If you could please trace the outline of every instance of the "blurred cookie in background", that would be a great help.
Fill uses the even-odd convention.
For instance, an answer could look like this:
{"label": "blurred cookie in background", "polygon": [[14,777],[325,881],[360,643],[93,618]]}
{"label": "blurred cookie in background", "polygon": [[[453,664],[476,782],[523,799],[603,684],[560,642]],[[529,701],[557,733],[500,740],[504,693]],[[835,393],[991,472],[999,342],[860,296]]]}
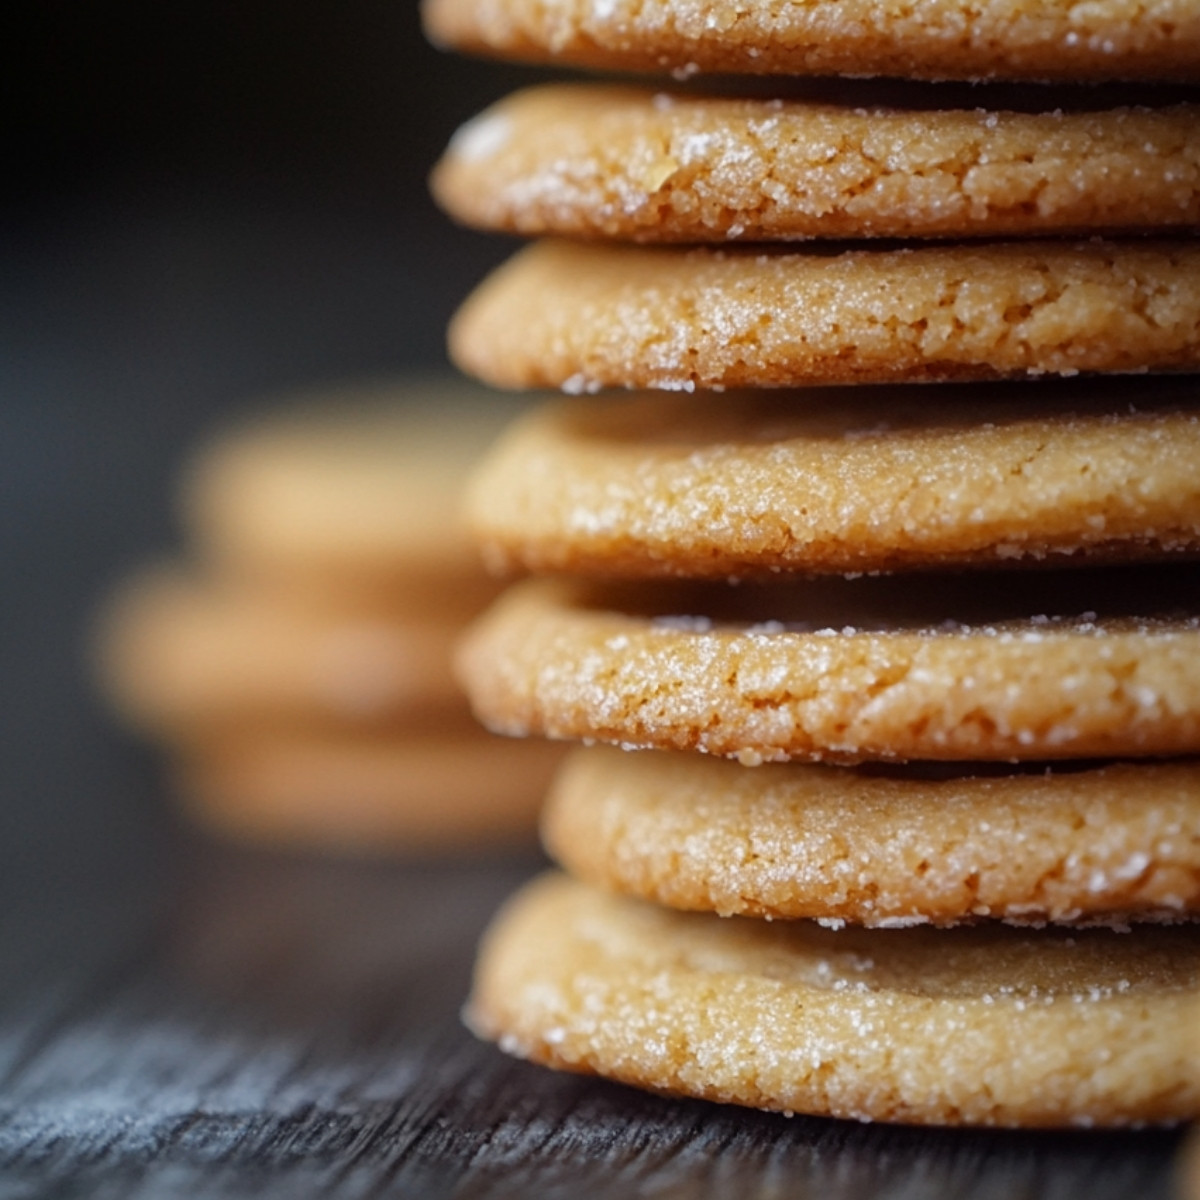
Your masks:
{"label": "blurred cookie in background", "polygon": [[415,381],[310,395],[220,434],[202,449],[184,472],[182,502],[192,559],[146,569],[117,588],[98,622],[93,657],[102,689],[125,723],[166,746],[177,789],[202,824],[254,840],[358,850],[444,850],[499,838],[532,840],[538,804],[560,752],[553,747],[513,744],[475,726],[451,673],[452,650],[462,627],[496,594],[459,525],[460,490],[477,456],[521,405],[470,386]]}
{"label": "blurred cookie in background", "polygon": [[186,746],[178,753],[173,775],[177,791],[194,817],[207,828],[243,839],[287,845],[320,845],[341,850],[429,852],[486,847],[489,843],[529,843],[545,791],[561,756],[558,748],[539,740],[507,741],[468,726],[457,730],[358,736],[307,734],[251,729],[225,740]]}
{"label": "blurred cookie in background", "polygon": [[385,592],[393,606],[423,611],[474,610],[498,589],[479,570],[477,552],[462,531],[459,511],[461,490],[478,457],[525,404],[462,381],[417,378],[409,383],[349,386],[310,393],[219,433],[203,446],[184,471],[180,492],[181,516],[201,561],[222,575],[305,589],[305,594],[350,594],[356,601],[373,592]]}
{"label": "blurred cookie in background", "polygon": [[292,726],[393,728],[418,723],[444,724],[462,711],[461,696],[449,673],[451,649],[460,628],[452,618],[419,617],[389,609],[386,599],[373,593],[359,598],[348,592],[337,604],[304,588],[272,588],[163,565],[133,578],[113,598],[100,640],[101,668],[109,695],[129,723],[155,736],[186,740],[201,730],[241,725],[244,721]]}

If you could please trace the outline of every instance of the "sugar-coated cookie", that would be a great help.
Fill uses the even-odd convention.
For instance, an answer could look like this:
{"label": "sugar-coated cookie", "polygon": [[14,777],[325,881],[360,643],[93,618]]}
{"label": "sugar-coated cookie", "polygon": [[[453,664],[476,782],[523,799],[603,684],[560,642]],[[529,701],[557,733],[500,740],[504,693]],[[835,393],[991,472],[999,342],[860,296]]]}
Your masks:
{"label": "sugar-coated cookie", "polygon": [[436,43],[463,50],[517,59],[637,71],[756,73],[912,77],[930,79],[1175,79],[1194,82],[1200,69],[1200,16],[1188,0],[1145,0],[1133,7],[1125,0],[1096,0],[1083,6],[1050,0],[926,0],[918,6],[897,0],[672,0],[424,0],[425,29]]}
{"label": "sugar-coated cookie", "polygon": [[483,946],[466,1018],[474,1030],[511,1053],[565,1069],[599,1074],[659,1091],[766,1108],[870,1120],[937,1124],[1055,1126],[1179,1121],[1200,1114],[1200,927],[1144,928],[1136,936],[1103,930],[1025,932],[993,925],[950,930],[826,930],[810,922],[772,922],[673,912],[550,875],[529,886],[501,912]]}
{"label": "sugar-coated cookie", "polygon": [[502,100],[458,130],[432,178],[435,194],[451,215],[468,224],[502,231],[657,241],[703,241],[881,237],[944,237],[1104,233],[1200,226],[1200,105],[1029,113],[985,110],[908,109],[664,94],[625,87],[575,84],[529,89]]}
{"label": "sugar-coated cookie", "polygon": [[304,594],[287,596],[200,578],[181,569],[160,568],[131,579],[111,602],[97,638],[97,656],[104,688],[132,724],[160,735],[189,738],[206,729],[238,727],[246,722],[337,728],[458,722],[465,707],[451,670],[454,645],[462,624],[430,615],[418,620],[381,609],[332,609],[307,603]]}
{"label": "sugar-coated cookie", "polygon": [[991,385],[916,385],[793,393],[777,391],[687,396],[659,394],[557,401],[518,420],[483,460],[467,492],[468,524],[492,567],[609,575],[722,577],[774,571],[880,571],[919,566],[1030,560],[1145,559],[1200,550],[1200,387],[1191,378],[1160,377],[1152,382],[1120,378]]}
{"label": "sugar-coated cookie", "polygon": [[536,741],[518,742],[494,738],[475,728],[452,734],[414,734],[367,738],[308,737],[254,729],[220,741],[191,745],[176,764],[178,791],[198,820],[220,832],[254,841],[378,851],[445,849],[515,839],[531,841],[543,793],[560,756],[560,748]]}
{"label": "sugar-coated cookie", "polygon": [[1146,569],[1121,572],[998,573],[727,587],[597,587],[539,579],[512,587],[471,629],[458,654],[458,669],[478,716],[495,731],[734,755],[748,765],[794,758],[850,762],[875,759],[1018,760],[1200,753],[1200,581],[1195,570],[1157,574]]}
{"label": "sugar-coated cookie", "polygon": [[[194,459],[185,478],[182,499],[184,515],[202,556],[225,572],[254,577],[313,580],[318,590],[361,594],[364,588],[388,589],[394,594],[440,592],[443,611],[464,594],[468,605],[476,604],[486,585],[479,578],[475,553],[461,530],[458,511],[460,489],[475,459],[519,408],[510,400],[464,383],[401,381],[394,384],[317,391],[220,435]],[[446,576],[465,582],[446,586]]]}
{"label": "sugar-coated cookie", "polygon": [[1111,371],[1180,370],[1200,367],[1200,243],[1180,242],[1012,242],[819,252],[664,248],[549,242],[524,249],[484,281],[450,324],[450,353],[462,370],[504,388],[553,387],[577,393],[621,386],[674,389],[973,379]]}
{"label": "sugar-coated cookie", "polygon": [[572,752],[551,788],[541,825],[547,849],[575,878],[674,907],[762,917],[809,918],[874,926],[943,925],[988,918],[1023,924],[1061,922],[1124,925],[1136,920],[1176,921],[1200,916],[1200,760],[1027,770],[981,764],[958,771],[895,768],[885,771],[805,764],[768,764],[754,769],[702,755],[594,747]]}

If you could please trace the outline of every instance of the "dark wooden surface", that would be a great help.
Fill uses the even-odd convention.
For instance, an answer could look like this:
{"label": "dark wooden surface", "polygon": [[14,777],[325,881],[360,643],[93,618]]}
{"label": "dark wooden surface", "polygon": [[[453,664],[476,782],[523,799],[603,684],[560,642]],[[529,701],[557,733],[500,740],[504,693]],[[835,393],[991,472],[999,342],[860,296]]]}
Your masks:
{"label": "dark wooden surface", "polygon": [[860,1198],[1165,1197],[1167,1165],[1177,1138],[1163,1133],[1032,1135],[891,1128],[763,1114],[645,1095],[605,1082],[558,1075],[511,1060],[472,1039],[457,1021],[477,931],[496,902],[536,864],[531,860],[387,864],[309,860],[235,851],[168,833],[155,848],[156,868],[78,909],[33,896],[6,912],[6,1003],[0,1032],[2,1196],[194,1196],[710,1196]]}
{"label": "dark wooden surface", "polygon": [[0,284],[0,1107],[0,1199],[33,1197],[448,1196],[818,1197],[822,1200],[1153,1200],[1165,1197],[1178,1135],[1160,1132],[1070,1135],[923,1131],[784,1117],[654,1097],[598,1081],[556,1075],[511,1060],[472,1039],[458,1023],[475,938],[495,903],[538,864],[536,856],[430,863],[336,862],[240,851],[210,843],[175,822],[152,760],[112,730],[91,694],[83,661],[89,615],[109,582],[135,563],[172,545],[168,481],[195,433],[261,391],[425,362],[470,258],[425,245],[424,226],[273,208],[230,211],[196,205],[12,221],[2,227],[6,272]]}

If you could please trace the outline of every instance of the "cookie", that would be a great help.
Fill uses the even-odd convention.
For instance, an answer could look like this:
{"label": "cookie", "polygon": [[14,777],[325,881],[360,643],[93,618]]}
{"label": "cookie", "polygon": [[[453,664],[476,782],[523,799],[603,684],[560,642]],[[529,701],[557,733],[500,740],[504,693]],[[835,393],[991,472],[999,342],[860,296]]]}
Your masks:
{"label": "cookie", "polygon": [[1025,771],[985,763],[953,771],[893,767],[889,772],[807,764],[769,764],[755,769],[699,755],[594,747],[573,752],[551,788],[542,820],[543,839],[551,855],[578,879],[676,908],[773,918],[813,918],[838,926],[845,922],[869,926],[948,925],[987,917],[1021,925],[1055,922],[1125,925],[1131,921],[1177,921],[1200,916],[1200,762],[1191,760]]}
{"label": "cookie", "polygon": [[253,841],[363,851],[451,849],[506,840],[532,840],[543,791],[560,757],[559,748],[540,742],[515,742],[492,738],[475,728],[455,734],[366,738],[304,737],[249,730],[236,737],[189,746],[176,767],[177,789],[198,821],[223,834]]}
{"label": "cookie", "polygon": [[922,566],[1035,560],[1146,559],[1200,551],[1200,393],[1192,380],[1162,377],[1135,390],[1125,378],[1013,384],[881,387],[808,393],[768,392],[686,396],[659,394],[555,402],[520,419],[484,459],[467,492],[468,523],[492,568],[607,575],[719,577],[786,571],[866,572]]}
{"label": "cookie", "polygon": [[[796,758],[849,762],[878,759],[969,761],[1192,754],[1200,752],[1200,582],[1196,570],[1158,574],[1146,568],[1137,571],[1036,573],[813,581],[757,587],[603,587],[549,580],[527,581],[510,589],[472,629],[458,652],[458,669],[478,716],[494,730],[735,756],[748,765]],[[1145,615],[1150,604],[1166,616]]]}
{"label": "cookie", "polygon": [[450,352],[461,369],[501,388],[554,387],[577,393],[613,386],[677,389],[974,379],[1109,371],[1179,370],[1200,367],[1200,244],[1185,242],[1090,242],[992,243],[885,250],[776,252],[544,243],[523,250],[484,282],[458,312],[450,327]]}
{"label": "cookie", "polygon": [[954,0],[931,0],[918,6],[874,0],[836,0],[820,4],[778,0],[575,0],[423,0],[425,31],[436,44],[465,51],[529,61],[579,65],[624,71],[671,71],[683,77],[698,72],[912,77],[927,79],[1018,79],[1043,80],[1172,79],[1191,82],[1200,71],[1200,16],[1187,0],[1147,0],[1134,9],[1120,0],[1098,0],[1085,6],[1057,4],[1050,0],[986,0],[983,4]]}
{"label": "cookie", "polygon": [[819,238],[906,237],[910,238],[1109,233],[1200,226],[1200,105],[1066,112],[908,109],[665,94],[625,87],[576,84],[527,89],[501,101],[458,130],[431,179],[436,198],[453,217],[469,225],[514,233],[685,242]]}
{"label": "cookie", "polygon": [[460,489],[478,455],[520,407],[469,385],[417,381],[313,393],[219,436],[198,455],[187,470],[182,497],[185,521],[203,557],[226,574],[303,584],[306,589],[358,595],[365,588],[385,590],[395,597],[440,595],[440,606],[473,608],[490,592],[457,517]]}
{"label": "cookie", "polygon": [[503,910],[484,942],[466,1019],[474,1030],[510,1053],[565,1069],[593,1073],[658,1091],[779,1110],[879,1121],[1004,1126],[1118,1125],[1176,1121],[1200,1114],[1200,928],[1145,928],[1135,937],[1104,930],[1027,932],[991,925],[949,930],[825,930],[810,922],[768,922],[673,912],[550,875],[534,883]]}
{"label": "cookie", "polygon": [[384,609],[343,611],[305,603],[304,596],[286,597],[190,576],[185,571],[162,568],[136,577],[112,600],[97,637],[97,657],[104,689],[131,725],[161,735],[184,738],[204,729],[236,727],[245,722],[334,727],[461,723],[466,707],[452,674],[453,646],[462,629],[455,621],[398,617]]}

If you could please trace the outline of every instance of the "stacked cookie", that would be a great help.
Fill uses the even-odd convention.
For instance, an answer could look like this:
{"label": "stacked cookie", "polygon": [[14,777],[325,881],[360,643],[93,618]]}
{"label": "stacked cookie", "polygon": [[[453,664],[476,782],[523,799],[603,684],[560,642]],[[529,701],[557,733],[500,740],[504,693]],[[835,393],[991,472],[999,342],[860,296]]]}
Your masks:
{"label": "stacked cookie", "polygon": [[102,684],[128,722],[170,749],[179,791],[204,823],[255,840],[378,851],[444,848],[528,835],[557,753],[546,745],[510,743],[487,735],[473,722],[451,672],[452,646],[463,627],[495,594],[457,521],[461,487],[471,464],[508,415],[464,385],[418,383],[307,397],[222,435],[193,461],[184,485],[184,514],[198,551],[194,564],[154,568],[129,581],[110,605],[97,637]]}
{"label": "stacked cookie", "polygon": [[[537,881],[502,913],[483,947],[468,1015],[476,1030],[523,1057],[667,1091],[769,1108],[877,1120],[1011,1125],[1114,1124],[1187,1119],[1200,1107],[1200,776],[1200,500],[1200,312],[1200,106],[1185,100],[1130,107],[1127,92],[981,92],[836,84],[819,103],[794,98],[672,95],[596,84],[542,88],[506,100],[459,131],[433,181],[450,214],[484,227],[556,237],[521,252],[466,301],[449,334],[458,365],[492,385],[590,393],[614,386],[694,393],[560,401],[524,419],[498,445],[471,485],[470,520],[490,564],[546,575],[514,586],[472,630],[459,659],[477,714],[496,731],[612,744],[578,749],[554,783],[542,825],[549,850],[571,873]],[[426,0],[425,19],[434,39],[469,50],[614,68],[1006,79],[1194,79],[1200,66],[1200,21],[1185,6],[1159,1],[1132,20],[1120,5],[879,5],[672,0]]]}

